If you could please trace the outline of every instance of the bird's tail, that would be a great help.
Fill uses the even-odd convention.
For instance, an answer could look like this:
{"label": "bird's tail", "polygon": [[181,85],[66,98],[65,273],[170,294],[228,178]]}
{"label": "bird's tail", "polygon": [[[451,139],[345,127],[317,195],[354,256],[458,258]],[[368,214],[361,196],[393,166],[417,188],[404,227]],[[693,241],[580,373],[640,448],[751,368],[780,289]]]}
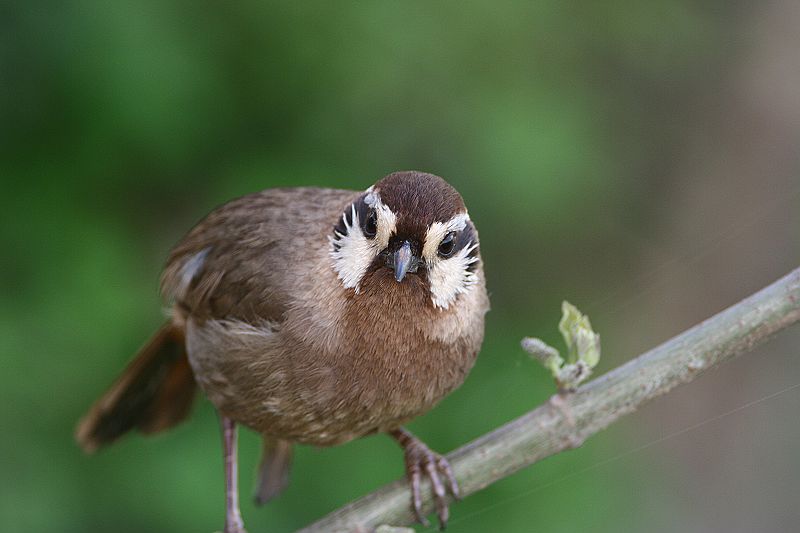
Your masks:
{"label": "bird's tail", "polygon": [[287,487],[289,480],[289,473],[292,457],[292,442],[280,439],[275,439],[265,435],[263,439],[262,459],[258,471],[258,479],[254,497],[256,505],[262,505],[274,498]]}
{"label": "bird's tail", "polygon": [[188,415],[195,394],[196,384],[186,355],[183,331],[168,323],[161,327],[140,351],[112,386],[91,408],[78,424],[75,435],[77,441],[86,452],[92,452],[103,446],[111,443],[128,431],[135,428],[147,434],[157,432],[174,426]]}

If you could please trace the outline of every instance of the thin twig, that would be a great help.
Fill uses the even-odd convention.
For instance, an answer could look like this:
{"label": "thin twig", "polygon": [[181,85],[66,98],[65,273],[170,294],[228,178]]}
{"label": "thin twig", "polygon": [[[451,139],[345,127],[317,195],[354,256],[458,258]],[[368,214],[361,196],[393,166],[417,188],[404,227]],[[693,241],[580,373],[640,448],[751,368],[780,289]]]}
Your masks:
{"label": "thin twig", "polygon": [[[580,446],[586,439],[648,401],[669,391],[679,384],[690,382],[712,367],[751,350],[776,332],[800,321],[800,268],[766,288],[569,394],[557,395],[537,408],[447,455],[465,497],[523,468],[558,452]],[[346,531],[371,532],[383,524],[406,525],[414,522],[407,482],[403,479],[390,484],[337,510],[301,531],[305,533]],[[431,512],[430,487],[423,487],[425,512]]]}

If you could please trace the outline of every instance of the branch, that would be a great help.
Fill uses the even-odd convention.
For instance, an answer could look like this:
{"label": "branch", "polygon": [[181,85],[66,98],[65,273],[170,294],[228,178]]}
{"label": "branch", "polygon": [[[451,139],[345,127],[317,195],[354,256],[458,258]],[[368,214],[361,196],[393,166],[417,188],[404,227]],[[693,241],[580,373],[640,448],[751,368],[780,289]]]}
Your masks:
{"label": "branch", "polygon": [[[462,495],[469,495],[546,457],[579,446],[588,438],[648,401],[669,391],[679,384],[690,382],[709,369],[752,349],[778,331],[800,321],[800,267],[764,289],[571,393],[554,395],[548,402],[501,427],[456,450],[447,456],[458,480]],[[303,533],[341,531],[371,532],[383,524],[401,525],[414,523],[407,481],[403,479],[390,484],[343,507],[302,530]],[[425,483],[422,491],[425,496],[423,506],[425,513],[433,511],[429,484]]]}

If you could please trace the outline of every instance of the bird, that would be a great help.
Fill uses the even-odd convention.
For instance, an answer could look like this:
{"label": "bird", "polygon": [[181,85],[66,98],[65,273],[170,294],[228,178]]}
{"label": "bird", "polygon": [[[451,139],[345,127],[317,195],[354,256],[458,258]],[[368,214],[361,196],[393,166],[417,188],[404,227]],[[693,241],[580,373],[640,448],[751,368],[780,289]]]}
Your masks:
{"label": "bird", "polygon": [[294,445],[333,446],[375,433],[386,433],[401,445],[411,494],[410,506],[419,522],[429,524],[422,510],[421,480],[429,477],[440,527],[445,528],[449,515],[447,492],[458,500],[458,486],[450,464],[404,427],[462,384],[474,364],[484,337],[484,317],[489,305],[477,230],[459,192],[442,178],[419,170],[390,173],[364,191],[306,187],[267,189],[226,202],[202,219],[171,249],[161,277],[160,291],[167,308],[167,319],[78,423],[75,439],[86,452],[93,452],[135,429],[147,435],[171,428],[188,417],[198,386],[220,415],[226,488],[225,533],[246,533],[239,507],[237,463],[237,430],[242,425],[264,436],[255,497],[259,505],[271,500],[287,486]]}

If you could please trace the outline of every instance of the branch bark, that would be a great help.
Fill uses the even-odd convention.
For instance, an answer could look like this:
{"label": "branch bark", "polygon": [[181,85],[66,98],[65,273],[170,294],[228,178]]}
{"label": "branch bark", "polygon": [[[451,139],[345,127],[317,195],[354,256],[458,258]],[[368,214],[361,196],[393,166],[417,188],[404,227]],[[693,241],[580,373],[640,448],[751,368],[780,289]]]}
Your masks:
{"label": "branch bark", "polygon": [[[648,401],[669,391],[680,384],[692,381],[709,369],[752,349],[778,331],[800,321],[800,267],[766,288],[578,389],[573,393],[556,395],[539,407],[447,455],[464,496],[474,493],[528,465],[561,451],[579,446],[588,438]],[[403,479],[390,484],[343,507],[302,530],[304,533],[342,531],[372,532],[381,524],[402,525],[414,523],[407,481]],[[423,485],[425,513],[431,512],[430,485]]]}

